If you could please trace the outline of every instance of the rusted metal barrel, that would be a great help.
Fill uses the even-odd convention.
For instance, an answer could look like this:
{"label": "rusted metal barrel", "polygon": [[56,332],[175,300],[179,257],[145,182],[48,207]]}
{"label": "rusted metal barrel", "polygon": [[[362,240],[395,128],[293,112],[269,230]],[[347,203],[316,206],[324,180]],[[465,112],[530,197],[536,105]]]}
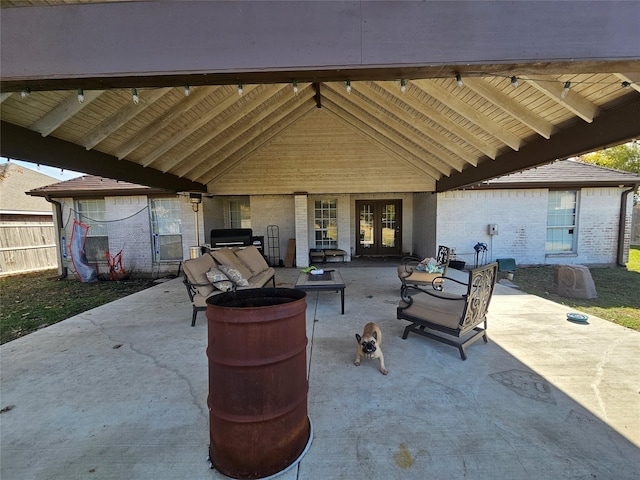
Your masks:
{"label": "rusted metal barrel", "polygon": [[306,294],[299,290],[283,288],[244,289],[218,295],[207,299],[209,379],[210,457],[213,467],[231,478],[254,479],[267,477],[285,470],[301,456],[310,439],[310,424],[307,414],[308,382],[306,372]]}

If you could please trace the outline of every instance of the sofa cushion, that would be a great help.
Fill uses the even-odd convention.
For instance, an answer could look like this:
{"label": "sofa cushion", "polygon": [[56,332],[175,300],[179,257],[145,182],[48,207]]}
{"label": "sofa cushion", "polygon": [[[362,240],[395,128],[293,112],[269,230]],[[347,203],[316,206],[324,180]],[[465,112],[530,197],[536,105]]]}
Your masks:
{"label": "sofa cushion", "polygon": [[260,253],[258,249],[254,246],[249,246],[234,253],[244,264],[251,271],[252,275],[256,275],[268,269],[269,267],[263,256]]}
{"label": "sofa cushion", "polygon": [[[435,297],[425,293],[419,293],[412,295],[413,301],[412,305],[404,310],[404,313],[426,319],[432,323],[453,329],[457,329],[465,306],[465,301],[458,295],[448,295],[442,291],[439,296],[447,296],[451,298],[457,298],[457,300],[449,300]],[[404,308],[407,304],[401,300],[400,306]]]}
{"label": "sofa cushion", "polygon": [[209,281],[206,274],[210,269],[216,265],[214,260],[210,255],[206,254],[194,259],[185,260],[182,265],[183,270],[189,282],[195,285],[199,294],[206,297],[214,291],[214,288]]}
{"label": "sofa cushion", "polygon": [[232,249],[228,248],[222,248],[211,253],[217,262],[224,266],[232,268],[238,271],[243,278],[247,279],[251,277],[252,273],[236,255]]}
{"label": "sofa cushion", "polygon": [[275,274],[275,270],[272,267],[268,267],[267,269],[249,279],[249,288],[260,288],[264,287]]}

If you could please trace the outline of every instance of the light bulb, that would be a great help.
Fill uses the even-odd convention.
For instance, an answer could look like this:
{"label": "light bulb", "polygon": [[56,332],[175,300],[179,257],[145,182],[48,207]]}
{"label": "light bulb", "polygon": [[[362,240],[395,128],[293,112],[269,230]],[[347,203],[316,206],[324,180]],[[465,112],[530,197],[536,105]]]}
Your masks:
{"label": "light bulb", "polygon": [[299,91],[298,88],[297,81],[293,81],[293,89],[294,95],[296,95],[297,96]]}
{"label": "light bulb", "polygon": [[571,82],[567,81],[566,83],[565,81],[563,92],[562,90],[561,97],[562,99],[566,98],[566,97],[569,92],[571,86]]}
{"label": "light bulb", "polygon": [[132,88],[132,99],[135,105],[139,104],[140,99],[139,98],[136,88]]}
{"label": "light bulb", "polygon": [[623,87],[621,88],[627,89],[631,88],[631,83],[627,81],[623,81],[621,85]]}
{"label": "light bulb", "polygon": [[455,77],[458,85],[459,86],[461,87],[465,85],[464,84],[462,80],[461,76],[458,72]]}
{"label": "light bulb", "polygon": [[346,90],[349,95],[351,92],[351,84],[350,80],[347,80],[346,83]]}
{"label": "light bulb", "polygon": [[402,79],[400,83],[401,85],[401,92],[404,93],[406,92],[406,80]]}
{"label": "light bulb", "polygon": [[239,82],[238,85],[238,95],[240,95],[240,97],[243,93],[243,84]]}
{"label": "light bulb", "polygon": [[190,94],[190,89],[189,85],[186,85],[184,88],[184,94],[185,96],[189,96]]}
{"label": "light bulb", "polygon": [[82,88],[78,88],[77,93],[77,98],[79,103],[81,104],[83,103],[85,99],[84,97],[84,93]]}
{"label": "light bulb", "polygon": [[22,98],[25,98],[30,95],[30,91],[31,92],[29,88],[25,88],[27,89],[22,90],[20,94]]}
{"label": "light bulb", "polygon": [[511,83],[513,87],[513,88],[517,88],[519,85],[519,84],[518,80],[516,76],[512,76],[511,79]]}

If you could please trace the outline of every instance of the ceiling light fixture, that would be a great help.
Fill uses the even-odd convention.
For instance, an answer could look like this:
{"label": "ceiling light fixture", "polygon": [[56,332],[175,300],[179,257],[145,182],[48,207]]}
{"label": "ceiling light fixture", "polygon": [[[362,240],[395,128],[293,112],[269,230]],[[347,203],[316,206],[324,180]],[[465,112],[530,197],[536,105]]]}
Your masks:
{"label": "ceiling light fixture", "polygon": [[464,87],[464,84],[462,80],[461,75],[458,73],[457,72],[455,76],[458,86],[462,87],[463,85]]}
{"label": "ceiling light fixture", "polygon": [[350,80],[347,80],[346,83],[346,90],[349,95],[351,92],[351,84]]}
{"label": "ceiling light fixture", "polygon": [[400,83],[401,87],[401,92],[404,93],[406,92],[406,81],[405,79],[401,79]]}
{"label": "ceiling light fixture", "polygon": [[136,88],[132,88],[132,99],[134,104],[138,105],[140,100],[138,94],[138,93]]}
{"label": "ceiling light fixture", "polygon": [[84,92],[82,88],[78,88],[77,93],[77,98],[79,103],[81,104],[83,103],[85,99],[84,96]]}
{"label": "ceiling light fixture", "polygon": [[238,84],[238,89],[237,89],[239,97],[240,96],[242,96],[243,92],[243,85],[240,81]]}
{"label": "ceiling light fixture", "polygon": [[514,89],[518,87],[519,85],[519,84],[518,80],[516,76],[512,76],[511,79],[511,83]]}

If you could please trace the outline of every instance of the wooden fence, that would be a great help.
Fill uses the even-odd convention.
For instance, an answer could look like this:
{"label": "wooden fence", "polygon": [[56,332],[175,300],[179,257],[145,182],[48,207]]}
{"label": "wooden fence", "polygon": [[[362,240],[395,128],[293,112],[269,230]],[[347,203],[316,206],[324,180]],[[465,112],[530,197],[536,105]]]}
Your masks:
{"label": "wooden fence", "polygon": [[54,225],[52,221],[4,221],[0,222],[0,275],[5,275],[57,268],[57,261]]}

